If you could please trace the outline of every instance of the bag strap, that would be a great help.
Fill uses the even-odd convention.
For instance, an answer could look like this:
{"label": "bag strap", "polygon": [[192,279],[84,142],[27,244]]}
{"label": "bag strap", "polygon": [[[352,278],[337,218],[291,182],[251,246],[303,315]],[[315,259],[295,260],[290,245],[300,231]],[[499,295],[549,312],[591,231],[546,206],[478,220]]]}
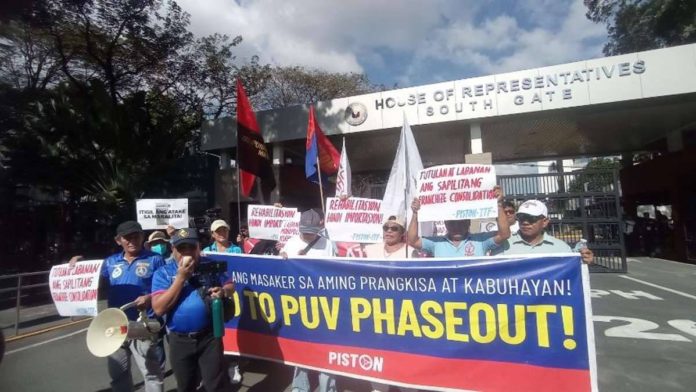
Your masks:
{"label": "bag strap", "polygon": [[310,242],[309,242],[305,248],[298,252],[298,255],[306,255],[309,250],[318,242],[321,237],[318,235]]}

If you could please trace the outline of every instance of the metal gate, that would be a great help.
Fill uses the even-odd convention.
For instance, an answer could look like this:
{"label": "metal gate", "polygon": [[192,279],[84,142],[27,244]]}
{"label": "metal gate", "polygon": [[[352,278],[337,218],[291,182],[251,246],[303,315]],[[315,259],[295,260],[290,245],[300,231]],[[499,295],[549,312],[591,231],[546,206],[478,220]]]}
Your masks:
{"label": "metal gate", "polygon": [[508,200],[512,200],[517,205],[528,199],[538,199],[544,201],[548,207],[550,222],[547,232],[557,238],[564,240],[572,247],[583,238],[588,240],[588,246],[595,254],[595,264],[589,268],[593,272],[626,272],[627,268],[620,202],[620,191],[618,179],[618,170],[586,170],[561,173],[510,175],[498,176],[498,180]]}

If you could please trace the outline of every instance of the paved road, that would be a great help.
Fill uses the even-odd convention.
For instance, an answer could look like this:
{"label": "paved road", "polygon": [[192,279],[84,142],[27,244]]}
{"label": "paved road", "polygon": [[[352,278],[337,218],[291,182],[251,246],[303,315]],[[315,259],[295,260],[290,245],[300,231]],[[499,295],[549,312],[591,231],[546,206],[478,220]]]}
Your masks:
{"label": "paved road", "polygon": [[[696,266],[649,258],[629,259],[629,274],[591,274],[599,386],[601,391],[696,391],[696,283]],[[108,377],[104,360],[92,357],[87,351],[84,341],[86,321],[58,330],[8,343],[6,356],[0,367],[0,391],[108,391]],[[286,391],[291,379],[291,370],[286,367],[262,361],[253,361],[247,364],[243,385],[235,390],[242,392],[259,392]],[[344,391],[369,391],[369,384],[359,381],[339,379],[339,390]],[[165,381],[166,390],[175,390],[174,377],[169,374]],[[135,382],[141,382],[137,369],[134,373]],[[0,313],[0,323],[6,321]]]}

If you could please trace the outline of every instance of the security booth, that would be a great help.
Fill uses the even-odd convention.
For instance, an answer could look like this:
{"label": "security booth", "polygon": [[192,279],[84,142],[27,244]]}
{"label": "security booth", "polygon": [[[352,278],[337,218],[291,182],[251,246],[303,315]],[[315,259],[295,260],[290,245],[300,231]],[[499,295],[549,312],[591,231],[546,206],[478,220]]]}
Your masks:
{"label": "security booth", "polygon": [[[466,162],[467,156],[489,152],[493,164],[502,164],[583,157],[626,156],[646,152],[665,155],[688,149],[695,144],[693,135],[696,122],[696,44],[624,55],[393,90],[315,103],[317,122],[337,147],[345,140],[353,176],[353,194],[379,198],[393,163],[401,127],[406,119],[411,126],[424,166]],[[590,247],[598,250],[598,264],[607,271],[625,271],[622,190],[636,185],[636,179],[617,172],[599,173],[603,186],[585,189],[581,174],[559,167],[556,174],[538,173],[514,178],[498,177],[508,197],[518,200],[535,196],[551,203],[552,232],[572,244],[581,238],[588,239]],[[283,200],[284,204],[302,207],[319,206],[318,186],[304,179],[304,157],[309,107],[305,105],[258,112],[257,119],[265,141],[271,146],[277,186],[264,202]],[[236,135],[234,118],[227,118],[203,124],[201,148],[233,159]],[[241,200],[236,197],[235,170],[231,168],[217,172],[216,199],[227,217]],[[686,229],[689,217],[683,201],[672,205],[673,215]],[[686,188],[674,188],[675,197],[687,200]],[[675,253],[676,260],[687,261],[685,247],[683,253]],[[629,158],[625,166],[627,171],[632,165]],[[685,234],[683,243],[694,237]],[[670,160],[665,165],[679,164]]]}

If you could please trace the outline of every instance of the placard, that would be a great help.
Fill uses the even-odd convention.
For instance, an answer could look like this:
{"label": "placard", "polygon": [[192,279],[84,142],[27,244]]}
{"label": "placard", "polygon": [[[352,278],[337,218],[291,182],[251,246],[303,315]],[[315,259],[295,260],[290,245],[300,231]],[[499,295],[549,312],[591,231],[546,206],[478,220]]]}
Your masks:
{"label": "placard", "polygon": [[347,199],[333,198],[327,198],[326,203],[326,209],[325,226],[331,241],[347,242],[374,243],[382,241],[382,225],[384,221],[383,216],[380,212],[381,200],[376,199],[358,198],[352,197]]}
{"label": "placard", "polygon": [[279,240],[281,235],[281,231],[286,222],[292,222],[299,223],[300,215],[296,208],[287,208],[264,205],[249,205],[247,213],[247,221],[249,229],[249,236],[256,239]]}
{"label": "placard", "polygon": [[418,216],[419,221],[428,221],[493,218],[498,216],[497,199],[495,193],[496,178],[494,166],[477,164],[456,164],[431,167],[420,171],[417,178],[418,197],[421,205]]}
{"label": "placard", "polygon": [[136,201],[137,220],[145,230],[165,229],[169,225],[178,228],[184,228],[189,226],[188,199],[140,199]]}
{"label": "placard", "polygon": [[52,266],[49,277],[49,282],[51,295],[58,312],[62,316],[96,316],[98,312],[97,308],[98,290],[101,268],[103,260],[90,260],[77,262],[72,268],[69,263]]}

